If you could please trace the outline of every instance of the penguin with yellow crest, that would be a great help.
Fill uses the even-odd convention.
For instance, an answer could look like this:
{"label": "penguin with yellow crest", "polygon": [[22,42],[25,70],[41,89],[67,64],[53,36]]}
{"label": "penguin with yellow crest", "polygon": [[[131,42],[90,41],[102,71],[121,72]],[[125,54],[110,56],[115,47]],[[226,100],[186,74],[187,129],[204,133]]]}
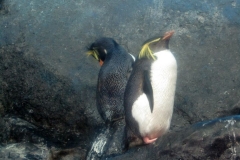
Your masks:
{"label": "penguin with yellow crest", "polygon": [[112,38],[103,37],[103,38],[98,39],[93,43],[91,45],[88,50],[88,54],[93,56],[97,60],[98,60],[101,66],[98,77],[97,91],[96,95],[97,103],[97,107],[100,114],[103,119],[106,123],[115,121],[124,117],[124,110],[123,101],[125,88],[132,69],[132,66],[134,62],[134,57],[130,54]]}
{"label": "penguin with yellow crest", "polygon": [[135,136],[139,137],[143,140],[145,144],[153,143],[159,137],[166,133],[169,129],[173,111],[174,100],[177,76],[177,64],[175,58],[169,49],[169,41],[171,37],[174,33],[174,31],[170,31],[165,33],[162,37],[149,40],[143,45],[138,58],[135,63],[130,77],[126,87],[124,98],[125,117],[126,121],[127,127]]}

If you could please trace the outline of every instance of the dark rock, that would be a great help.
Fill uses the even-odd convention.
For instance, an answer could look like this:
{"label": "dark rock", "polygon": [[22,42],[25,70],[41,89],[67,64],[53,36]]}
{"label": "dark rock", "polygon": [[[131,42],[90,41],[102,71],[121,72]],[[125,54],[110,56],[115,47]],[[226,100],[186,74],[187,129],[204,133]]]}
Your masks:
{"label": "dark rock", "polygon": [[3,143],[7,143],[9,141],[10,135],[10,127],[8,123],[6,123],[4,119],[0,116],[0,144]]}
{"label": "dark rock", "polygon": [[223,110],[218,112],[219,115],[222,116],[220,115],[225,116],[236,115],[240,115],[240,101],[234,105],[230,108],[228,109],[230,110]]}
{"label": "dark rock", "polygon": [[[85,99],[89,98],[89,91],[95,88],[86,86],[82,90],[87,98],[83,97],[80,97],[79,93],[77,92],[67,78],[56,75],[45,68],[40,62],[28,60],[25,52],[14,50],[15,46],[7,46],[9,47],[4,47],[0,50],[1,54],[0,57],[2,72],[2,82],[3,84],[2,89],[4,93],[3,101],[6,114],[14,115],[24,119],[40,128],[44,131],[56,142],[61,143],[62,146],[70,143],[74,145],[71,140],[77,139],[87,141],[91,138],[86,135],[92,132],[94,124],[101,123],[101,121],[98,122],[89,120],[91,116],[87,117],[87,112]],[[57,140],[52,137],[58,137]]]}
{"label": "dark rock", "polygon": [[128,160],[135,159],[145,159],[154,160],[158,159],[171,160],[190,160],[197,159],[201,160],[206,159],[217,160],[236,159],[240,159],[240,121],[240,116],[232,116],[230,117],[226,117],[204,122],[198,123],[190,127],[180,131],[170,133],[165,135],[157,140],[154,144],[138,147],[133,148],[129,150],[124,154],[119,156],[104,158],[113,160],[128,159]]}
{"label": "dark rock", "polygon": [[0,0],[0,16],[2,14],[3,15],[8,13],[8,9],[4,2],[6,0]]}
{"label": "dark rock", "polygon": [[11,159],[18,160],[28,159],[37,160],[43,160],[47,158],[48,152],[49,152],[47,147],[45,146],[47,145],[41,144],[36,145],[29,143],[23,142],[21,143],[15,143],[4,145],[0,145],[0,158],[6,160],[13,160]]}
{"label": "dark rock", "polygon": [[108,124],[108,126],[106,126],[99,131],[100,133],[95,137],[91,146],[91,149],[88,151],[87,160],[96,160],[100,159],[104,156],[111,155],[115,155],[122,154],[126,149],[127,142],[125,130],[125,119],[121,119],[117,121],[116,121],[111,124]]}
{"label": "dark rock", "polygon": [[84,160],[86,157],[86,150],[85,150],[81,148],[73,148],[71,149],[60,150],[54,149],[51,150],[49,155],[48,160]]}
{"label": "dark rock", "polygon": [[37,129],[37,127],[22,119],[14,117],[4,117],[2,118],[0,137],[0,150],[1,150],[0,154],[0,158],[5,159],[25,159],[23,158],[30,159],[44,159],[46,158],[48,154],[48,150],[46,137],[41,137],[40,132],[42,131]]}
{"label": "dark rock", "polygon": [[[14,74],[4,75],[5,79],[11,77],[9,81],[13,81],[16,77],[16,71],[23,72],[29,67],[32,71],[25,71],[25,77],[17,78],[14,86],[4,83],[14,91],[26,82],[23,94],[17,92],[18,99],[10,95],[14,110],[21,105],[37,103],[26,99],[33,98],[29,94],[42,95],[37,105],[46,107],[49,112],[61,111],[76,104],[81,104],[77,111],[73,110],[72,115],[69,111],[67,116],[76,117],[74,113],[81,112],[87,116],[77,115],[79,120],[70,120],[73,126],[82,128],[86,125],[91,125],[95,122],[100,123],[99,116],[95,109],[95,87],[99,68],[92,58],[87,58],[84,53],[85,47],[98,37],[103,36],[113,37],[132,53],[136,56],[142,43],[148,38],[166,31],[174,29],[176,33],[170,42],[171,48],[175,55],[179,66],[174,115],[171,128],[176,129],[204,120],[222,116],[219,111],[230,109],[238,100],[239,91],[240,87],[237,82],[239,81],[238,71],[240,59],[238,55],[239,47],[239,20],[238,12],[239,2],[227,3],[223,0],[219,1],[215,0],[210,3],[195,1],[153,1],[149,2],[141,1],[133,1],[122,4],[116,1],[106,2],[85,1],[61,2],[56,1],[32,1],[31,3],[14,1],[1,1],[1,5],[8,7],[9,13],[1,15],[0,22],[1,37],[0,41],[1,47],[12,45],[8,52],[16,53],[16,56],[8,56],[3,67]],[[57,128],[64,128],[57,116],[53,114],[50,120],[55,123]],[[41,85],[37,91],[26,84]],[[68,98],[68,102],[62,102],[66,98],[62,94],[76,95]],[[41,115],[34,113],[33,119],[41,119]],[[62,103],[58,110],[51,105]],[[10,65],[6,62],[14,59],[14,64]],[[61,88],[62,93],[54,97],[59,89]],[[78,99],[73,102],[74,97],[81,98],[81,103]],[[25,110],[21,110],[20,115],[26,114]],[[40,121],[46,126],[51,123]],[[100,10],[99,5],[105,6]],[[24,55],[21,60],[20,52]],[[35,71],[33,67],[41,69]],[[7,91],[6,95],[13,93]],[[231,12],[231,17],[226,14]],[[28,65],[23,65],[25,60]],[[34,81],[39,79],[38,83]]]}
{"label": "dark rock", "polygon": [[[47,1],[32,1],[0,0],[0,81],[1,85],[0,92],[0,143],[4,145],[8,143],[20,144],[30,140],[33,145],[38,145],[37,140],[45,141],[48,147],[54,146],[58,149],[67,149],[79,146],[89,151],[92,143],[103,127],[102,121],[97,111],[95,103],[95,93],[99,66],[92,58],[88,58],[84,52],[86,47],[97,38],[103,36],[112,37],[132,53],[137,56],[141,45],[146,39],[170,30],[176,30],[170,42],[170,47],[178,62],[178,78],[176,91],[175,106],[171,127],[172,134],[198,122],[235,114],[239,114],[239,103],[240,87],[239,66],[240,62],[239,49],[240,35],[239,1],[214,0],[210,2],[194,0],[190,1],[168,0],[139,1],[135,0],[129,1],[61,1],[57,0]],[[212,142],[213,146],[219,146],[220,150],[207,146],[202,150],[210,150],[208,156],[212,159],[229,153],[228,141],[225,135],[221,135],[217,141]],[[132,158],[141,158],[148,153],[148,149],[140,147],[137,155],[132,152]],[[161,155],[166,157],[177,154],[165,149]],[[195,158],[201,153],[194,150],[191,154],[197,154]],[[123,156],[130,156],[132,150],[128,152]],[[3,149],[4,154],[9,155],[7,150]],[[20,125],[18,121],[24,121],[24,125]],[[30,157],[34,155],[23,152]],[[187,137],[179,135],[179,139]],[[9,154],[16,157],[22,155]],[[188,145],[193,141],[189,140]]]}

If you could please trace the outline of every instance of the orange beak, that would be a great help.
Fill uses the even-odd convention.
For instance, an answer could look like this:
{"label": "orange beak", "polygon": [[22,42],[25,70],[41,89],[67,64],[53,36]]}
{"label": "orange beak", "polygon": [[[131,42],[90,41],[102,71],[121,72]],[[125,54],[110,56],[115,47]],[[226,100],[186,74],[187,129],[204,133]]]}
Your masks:
{"label": "orange beak", "polygon": [[99,62],[100,66],[102,66],[104,62],[100,59]]}
{"label": "orange beak", "polygon": [[171,38],[171,37],[174,33],[174,31],[168,31],[170,32],[166,32],[164,35],[163,40],[167,40]]}

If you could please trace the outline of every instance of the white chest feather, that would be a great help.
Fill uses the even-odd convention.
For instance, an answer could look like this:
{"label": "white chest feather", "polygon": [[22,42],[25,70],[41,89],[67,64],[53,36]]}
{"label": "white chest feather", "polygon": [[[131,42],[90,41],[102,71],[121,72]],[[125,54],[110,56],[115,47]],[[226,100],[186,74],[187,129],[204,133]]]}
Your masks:
{"label": "white chest feather", "polygon": [[177,66],[175,58],[169,50],[165,50],[153,54],[158,58],[152,63],[150,72],[151,78],[151,83],[153,91],[154,103],[153,112],[151,112],[148,100],[145,94],[140,95],[138,99],[134,103],[132,109],[132,114],[134,118],[138,123],[141,136],[149,136],[150,138],[154,138],[158,137],[163,134],[169,129],[173,110],[175,90],[176,86],[177,72]]}

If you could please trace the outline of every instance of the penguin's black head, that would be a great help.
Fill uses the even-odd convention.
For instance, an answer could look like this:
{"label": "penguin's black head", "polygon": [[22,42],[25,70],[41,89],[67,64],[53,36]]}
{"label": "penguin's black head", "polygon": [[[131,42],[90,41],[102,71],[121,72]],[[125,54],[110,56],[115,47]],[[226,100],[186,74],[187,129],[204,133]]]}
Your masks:
{"label": "penguin's black head", "polygon": [[171,37],[174,33],[174,31],[169,31],[164,34],[164,36],[156,38],[157,37],[153,38],[149,39],[150,40],[145,41],[140,52],[139,57],[140,58],[146,57],[150,59],[151,58],[155,60],[156,59],[154,55],[152,55],[156,52],[163,51],[161,50],[169,49],[169,41]]}
{"label": "penguin's black head", "polygon": [[87,55],[92,55],[95,59],[99,61],[100,65],[102,65],[103,64],[105,59],[107,55],[108,54],[113,52],[111,51],[113,51],[115,47],[117,47],[118,44],[117,43],[114,39],[110,38],[108,38],[104,37],[104,38],[97,39],[94,43],[92,43],[88,49]]}

